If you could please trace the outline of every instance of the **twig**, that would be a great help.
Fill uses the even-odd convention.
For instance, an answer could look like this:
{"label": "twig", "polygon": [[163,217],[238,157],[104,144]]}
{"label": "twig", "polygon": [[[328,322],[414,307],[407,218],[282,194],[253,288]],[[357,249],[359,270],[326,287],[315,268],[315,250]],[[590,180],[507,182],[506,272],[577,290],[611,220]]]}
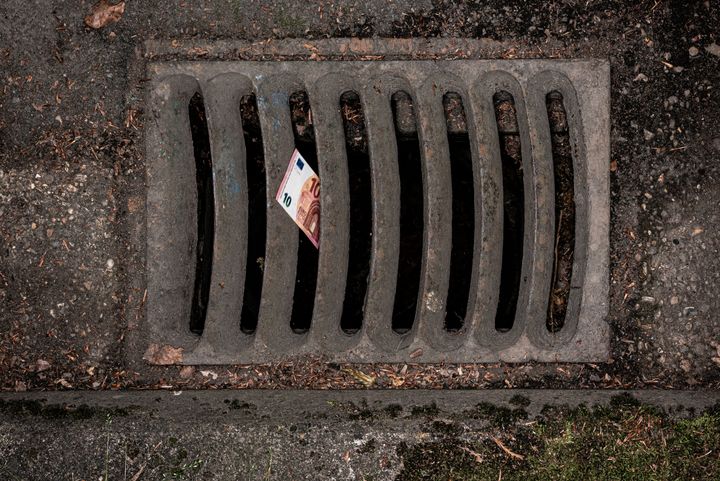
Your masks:
{"label": "twig", "polygon": [[500,440],[493,436],[491,436],[491,438],[506,454],[515,459],[522,460],[524,459],[524,456],[519,454],[512,451],[503,444]]}
{"label": "twig", "polygon": [[462,447],[462,450],[468,453],[473,456],[473,457],[477,463],[482,463],[483,459],[481,455],[473,450],[467,447]]}

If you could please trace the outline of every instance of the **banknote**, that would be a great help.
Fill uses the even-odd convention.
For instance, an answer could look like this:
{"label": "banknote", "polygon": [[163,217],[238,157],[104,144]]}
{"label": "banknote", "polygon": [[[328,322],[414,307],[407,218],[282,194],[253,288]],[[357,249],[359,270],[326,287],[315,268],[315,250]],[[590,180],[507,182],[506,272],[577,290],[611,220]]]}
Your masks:
{"label": "banknote", "polygon": [[320,223],[320,179],[296,148],[291,157],[289,165],[282,182],[276,195],[276,199],[284,209],[315,246],[319,247]]}

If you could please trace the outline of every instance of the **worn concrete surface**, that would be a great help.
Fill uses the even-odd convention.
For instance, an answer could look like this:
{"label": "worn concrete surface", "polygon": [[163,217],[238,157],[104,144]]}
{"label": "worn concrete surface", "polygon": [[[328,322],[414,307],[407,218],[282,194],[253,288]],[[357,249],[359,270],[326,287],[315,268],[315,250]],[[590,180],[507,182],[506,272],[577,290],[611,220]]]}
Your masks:
{"label": "worn concrete surface", "polygon": [[[419,446],[440,467],[447,461],[436,446],[459,446],[463,458],[445,479],[467,480],[461,469],[487,442],[498,458],[484,457],[485,466],[468,469],[474,479],[496,479],[522,469],[491,440],[501,439],[522,456],[533,455],[525,440],[520,438],[526,428],[538,422],[574,422],[572,411],[580,406],[635,410],[637,400],[671,414],[671,419],[696,416],[720,400],[720,393],[649,391],[622,393],[616,391],[490,390],[482,393],[465,391],[345,392],[313,391],[185,391],[22,393],[0,395],[0,473],[5,479],[40,480],[120,480],[189,479],[238,480],[340,480],[437,479],[444,469],[416,468],[408,447]],[[650,416],[649,408],[640,408],[639,415]],[[541,447],[543,441],[531,440],[531,445]],[[618,395],[631,395],[635,402]]]}
{"label": "worn concrete surface", "polygon": [[[720,359],[717,283],[720,278],[719,202],[720,102],[718,95],[720,6],[715,1],[557,2],[490,1],[486,5],[422,1],[318,3],[211,0],[199,2],[130,2],[119,23],[94,32],[82,24],[92,2],[7,0],[0,4],[0,386],[4,390],[91,388],[167,385],[173,387],[359,387],[363,383],[355,368],[373,376],[375,387],[617,387],[684,386],[718,387]],[[279,365],[189,370],[160,368],[142,377],[128,370],[123,351],[127,324],[142,314],[144,288],[133,281],[141,268],[139,246],[134,243],[135,213],[143,200],[142,85],[129,81],[135,48],[149,38],[176,40],[181,44],[218,38],[260,38],[350,36],[465,36],[488,38],[487,57],[598,57],[610,59],[612,107],[610,322],[613,330],[612,359],[607,364],[561,364],[433,366],[338,366],[311,358]],[[238,464],[259,479],[280,463],[294,470],[294,454],[319,452],[308,446],[319,445],[325,462],[303,461],[296,469],[306,474],[321,464],[344,480],[364,474],[363,465],[381,470],[377,479],[390,478],[400,470],[394,445],[412,435],[410,427],[385,420],[374,425],[392,464],[378,468],[380,453],[356,464],[342,458],[351,447],[361,449],[368,422],[338,424],[333,419],[315,420],[307,426],[308,447],[296,443],[301,435],[266,423],[251,431],[226,423],[201,425],[177,435],[181,424],[138,417],[121,424],[119,436],[104,428],[116,422],[112,416],[72,422],[4,413],[0,441],[8,479],[78,479],[81,472],[96,480],[103,475],[106,456],[114,479],[123,479],[125,449],[135,449],[127,480],[153,451],[165,457],[154,465],[191,473],[205,446],[214,461],[231,446],[252,445],[248,453],[234,449]],[[63,464],[68,439],[83,440],[67,459]],[[178,437],[192,449],[179,457]],[[37,469],[35,476],[17,472],[30,464]],[[222,480],[224,465],[218,461],[213,466]],[[270,446],[282,445],[280,462]],[[147,478],[163,479],[162,467]]]}
{"label": "worn concrete surface", "polygon": [[[143,315],[144,284],[135,280],[143,268],[136,213],[143,200],[142,103],[144,82],[133,80],[134,50],[150,38],[174,40],[180,52],[208,56],[207,52],[182,48],[194,41],[220,38],[319,37],[341,35],[482,36],[488,47],[479,55],[498,58],[531,57],[598,57],[610,59],[612,74],[611,306],[609,319],[614,333],[611,362],[597,365],[468,366],[473,376],[409,366],[403,386],[571,386],[717,385],[719,357],[716,286],[720,245],[717,228],[719,138],[715,128],[720,103],[714,89],[720,60],[715,42],[718,7],[714,3],[646,2],[632,5],[621,2],[560,3],[537,9],[523,3],[480,7],[464,4],[401,2],[318,3],[312,10],[301,4],[216,1],[129,4],[121,21],[96,32],[82,25],[90,2],[4,2],[0,7],[0,63],[3,73],[0,94],[0,243],[0,347],[1,384],[4,389],[122,386],[180,379],[177,370],[161,370],[142,380],[127,370],[123,352],[126,325]],[[243,367],[217,382],[237,385],[326,386],[293,364],[261,378]],[[331,370],[321,378],[340,386],[354,378]],[[397,386],[382,374],[384,367],[376,369],[379,385]],[[196,373],[191,379],[200,384],[211,381]],[[317,59],[319,53],[310,46],[306,58]]]}

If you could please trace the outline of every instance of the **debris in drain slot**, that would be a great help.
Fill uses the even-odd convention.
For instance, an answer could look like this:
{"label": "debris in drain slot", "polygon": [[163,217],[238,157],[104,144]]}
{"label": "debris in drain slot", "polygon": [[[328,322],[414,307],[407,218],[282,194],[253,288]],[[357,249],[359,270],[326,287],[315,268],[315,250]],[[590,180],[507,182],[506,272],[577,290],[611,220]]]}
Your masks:
{"label": "debris in drain slot", "polygon": [[94,29],[100,29],[112,23],[118,22],[121,18],[125,10],[125,0],[112,5],[108,0],[101,0],[93,6],[90,14],[85,17],[84,21],[87,26]]}
{"label": "debris in drain slot", "polygon": [[320,224],[320,179],[296,148],[291,157],[289,165],[279,189],[276,195],[276,199],[288,214],[317,248],[319,244]]}

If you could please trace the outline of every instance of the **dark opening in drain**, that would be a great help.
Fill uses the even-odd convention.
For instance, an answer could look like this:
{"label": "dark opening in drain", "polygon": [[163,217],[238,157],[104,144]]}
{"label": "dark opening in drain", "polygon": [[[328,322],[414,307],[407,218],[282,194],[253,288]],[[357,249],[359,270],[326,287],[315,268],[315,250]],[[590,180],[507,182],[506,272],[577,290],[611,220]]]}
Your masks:
{"label": "dark opening in drain", "polygon": [[523,171],[520,138],[514,100],[511,94],[505,91],[495,93],[493,99],[501,152],[503,187],[503,210],[504,214],[503,231],[502,266],[499,297],[495,321],[495,326],[498,331],[506,331],[512,328],[516,313],[522,274],[524,223],[524,198]]}
{"label": "dark opening in drain", "polygon": [[246,165],[248,204],[248,233],[247,256],[242,310],[240,320],[242,332],[251,333],[255,331],[258,319],[262,290],[266,235],[266,187],[263,142],[256,97],[254,93],[242,97],[240,101],[240,110],[246,154]]}
{"label": "dark opening in drain", "polygon": [[371,180],[365,119],[359,96],[356,92],[348,91],[341,96],[340,105],[345,135],[349,179],[350,225],[350,244],[347,280],[341,322],[341,327],[345,333],[351,334],[358,331],[362,326],[364,308],[367,290],[370,266],[372,221],[371,212]]}
{"label": "dark opening in drain", "polygon": [[[306,236],[304,233],[298,231],[298,259],[292,311],[290,323],[292,330],[297,333],[304,333],[310,328],[314,306],[315,292],[317,280],[319,251]],[[312,116],[308,95],[304,90],[292,94],[289,98],[289,102],[296,148],[315,172],[319,173]],[[292,153],[288,152],[288,156]]]}
{"label": "dark opening in drain", "polygon": [[564,325],[568,305],[574,256],[575,231],[574,168],[566,112],[564,107],[562,94],[556,90],[546,96],[547,113],[550,127],[554,173],[555,197],[555,239],[553,272],[546,326],[550,332],[558,332]]}
{"label": "dark opening in drain", "polygon": [[[392,97],[391,102],[396,134],[400,182],[400,238],[398,271],[392,321],[392,329],[398,333],[405,333],[412,328],[415,317],[420,283],[423,242],[423,187],[420,146],[417,130],[417,124],[412,98],[405,91],[398,91]],[[410,122],[414,127],[409,129],[404,128]]]}
{"label": "dark opening in drain", "polygon": [[214,195],[211,153],[207,121],[202,94],[196,93],[191,99],[188,106],[188,110],[196,169],[197,207],[197,230],[196,263],[190,322],[190,331],[199,334],[203,332],[209,297],[212,268],[212,263],[214,236]]}
{"label": "dark opening in drain", "polygon": [[443,96],[443,103],[446,119],[450,158],[452,185],[452,246],[450,262],[450,275],[445,322],[445,329],[452,331],[460,330],[464,325],[469,296],[473,264],[473,254],[475,221],[473,172],[469,136],[467,132],[467,121],[462,99],[459,94],[451,92]]}

